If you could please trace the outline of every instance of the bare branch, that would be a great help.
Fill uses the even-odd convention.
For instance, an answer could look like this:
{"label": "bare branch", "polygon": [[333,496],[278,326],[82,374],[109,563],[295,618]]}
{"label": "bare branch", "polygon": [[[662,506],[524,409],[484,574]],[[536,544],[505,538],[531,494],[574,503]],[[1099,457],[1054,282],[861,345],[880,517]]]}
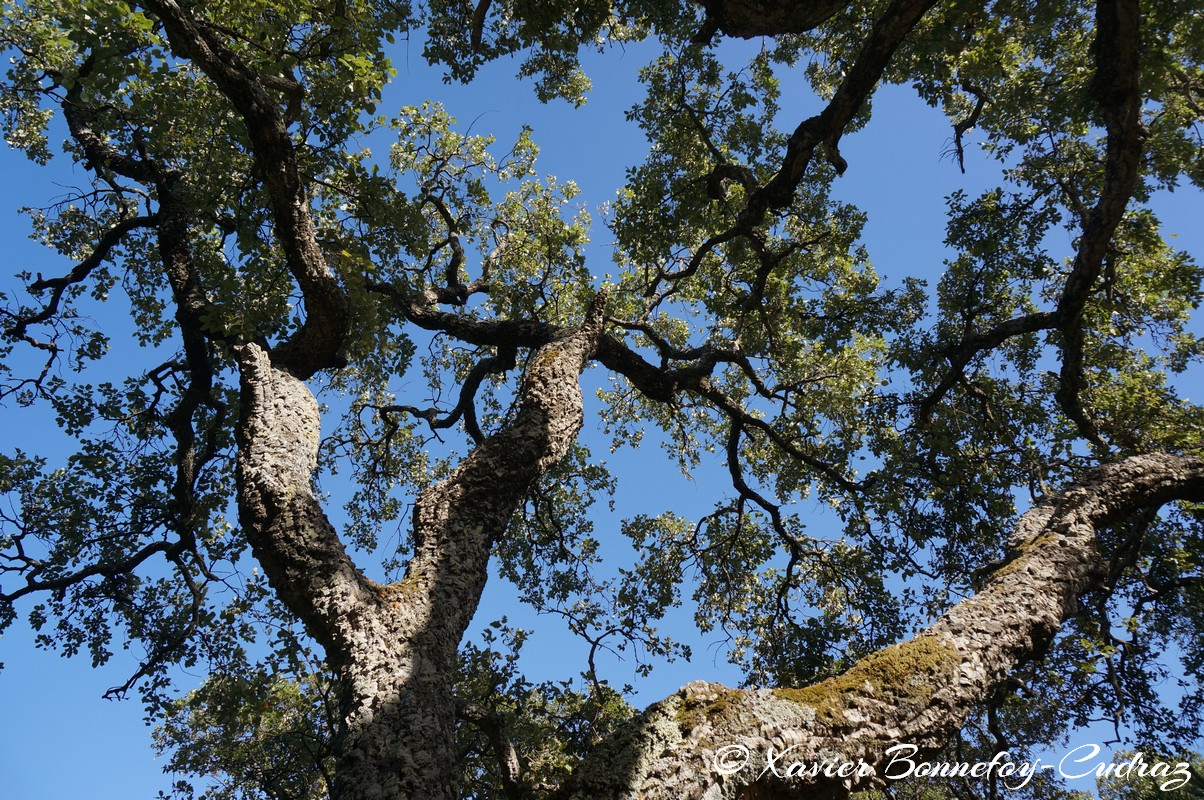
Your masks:
{"label": "bare branch", "polygon": [[41,311],[31,315],[19,317],[5,331],[6,335],[18,339],[25,338],[29,326],[47,321],[57,314],[62,297],[68,288],[84,281],[100,264],[104,262],[130,231],[152,226],[158,222],[158,215],[129,217],[118,222],[104,232],[88,257],[79,263],[65,276],[48,279],[40,278],[29,285],[30,290],[36,293],[51,289],[51,297]]}
{"label": "bare branch", "polygon": [[177,551],[181,545],[177,542],[159,541],[148,544],[129,556],[118,561],[93,564],[66,575],[51,579],[43,580],[29,579],[26,585],[9,593],[0,594],[0,600],[11,603],[22,597],[37,592],[63,590],[94,577],[111,577],[130,573],[156,553],[170,554]]}
{"label": "bare branch", "polygon": [[964,90],[976,98],[975,106],[967,116],[954,124],[954,142],[956,158],[961,172],[965,175],[965,157],[963,140],[965,134],[973,128],[981,117],[988,101],[986,94],[969,82],[963,81],[961,85]]}
{"label": "bare branch", "polygon": [[383,414],[396,413],[406,413],[417,418],[426,420],[433,431],[453,427],[463,416],[466,430],[475,443],[480,444],[484,438],[477,421],[474,400],[481,383],[488,375],[503,373],[515,368],[517,352],[515,346],[499,346],[499,355],[480,360],[470,371],[462,385],[457,405],[447,414],[441,417],[438,410],[434,408],[421,409],[406,405],[391,405],[374,407]]}

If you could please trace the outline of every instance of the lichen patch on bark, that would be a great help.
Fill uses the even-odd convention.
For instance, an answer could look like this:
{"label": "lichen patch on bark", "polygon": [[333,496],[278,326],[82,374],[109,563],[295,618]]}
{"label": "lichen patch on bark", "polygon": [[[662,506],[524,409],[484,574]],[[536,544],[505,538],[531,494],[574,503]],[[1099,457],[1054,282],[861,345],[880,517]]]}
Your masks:
{"label": "lichen patch on bark", "polygon": [[[902,704],[928,700],[936,683],[945,681],[960,661],[956,647],[929,634],[875,652],[858,661],[845,673],[806,687],[777,689],[773,694],[789,701],[814,708],[818,719],[832,724],[844,722],[844,717],[858,697],[888,703]],[[865,720],[857,719],[857,725]]]}

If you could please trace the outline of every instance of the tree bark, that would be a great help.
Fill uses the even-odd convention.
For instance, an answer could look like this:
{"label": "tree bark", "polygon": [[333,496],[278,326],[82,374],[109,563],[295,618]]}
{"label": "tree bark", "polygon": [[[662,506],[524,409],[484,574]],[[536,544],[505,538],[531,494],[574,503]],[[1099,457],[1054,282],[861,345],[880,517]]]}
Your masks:
{"label": "tree bark", "polygon": [[584,421],[579,375],[594,352],[603,325],[605,297],[594,301],[582,326],[562,331],[532,354],[520,389],[517,414],[502,430],[484,440],[447,478],[424,491],[416,502],[414,515],[415,553],[401,582],[380,586],[356,569],[311,489],[319,438],[317,402],[303,381],[273,362],[269,352],[255,343],[238,347],[243,408],[239,427],[240,517],[256,556],[281,600],[303,620],[338,674],[344,702],[344,728],[338,743],[334,795],[340,799],[457,798],[459,769],[454,737],[456,713],[453,694],[458,644],[476,608],[486,580],[490,551],[535,481],[565,455]]}
{"label": "tree bark", "polygon": [[380,589],[379,617],[361,630],[343,675],[348,691],[347,731],[342,745],[334,797],[373,800],[412,798],[451,799],[459,796],[460,766],[454,739],[456,716],[453,692],[459,642],[475,611],[486,580],[490,551],[535,481],[564,457],[583,423],[583,403],[578,376],[593,353],[602,327],[606,299],[597,297],[581,327],[563,332],[533,353],[523,378],[518,411],[509,425],[483,441],[447,478],[424,491],[416,502],[414,514],[415,553],[401,582]]}
{"label": "tree bark", "polygon": [[[1097,528],[1176,499],[1204,499],[1204,461],[1155,453],[1134,457],[1099,468],[1059,495],[1036,506],[1021,517],[1011,540],[1015,557],[994,572],[980,593],[958,604],[916,638],[869,655],[840,676],[800,689],[735,689],[698,681],[651,707],[587,758],[560,796],[574,800],[625,798],[688,800],[692,798],[835,798],[879,782],[889,748],[900,743],[918,746],[917,759],[937,751],[1019,664],[1042,654],[1064,620],[1076,613],[1078,597],[1104,580],[1110,561],[1097,545]],[[861,774],[834,778],[788,775],[792,763],[807,766],[826,763],[864,764]],[[747,757],[744,767],[724,776],[716,767],[716,758],[732,768]]]}
{"label": "tree bark", "polygon": [[285,262],[304,296],[306,313],[303,322],[293,335],[274,350],[274,362],[287,365],[291,373],[306,379],[321,370],[344,365],[341,349],[348,331],[349,309],[347,297],[321,252],[312,215],[309,195],[285,117],[269,84],[297,98],[305,93],[300,83],[258,73],[248,65],[186,7],[173,0],[144,0],[143,7],[162,21],[175,54],[190,58],[217,86],[243,118],[257,166],[263,171],[264,183],[270,198],[276,238],[285,256]]}

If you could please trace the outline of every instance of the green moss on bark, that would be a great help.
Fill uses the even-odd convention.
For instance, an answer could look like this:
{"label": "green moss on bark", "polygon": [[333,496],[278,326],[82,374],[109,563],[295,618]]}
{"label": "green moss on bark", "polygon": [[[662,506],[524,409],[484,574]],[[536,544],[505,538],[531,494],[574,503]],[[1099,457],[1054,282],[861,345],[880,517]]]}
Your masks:
{"label": "green moss on bark", "polygon": [[713,693],[701,696],[687,692],[683,694],[677,712],[677,720],[680,730],[684,733],[688,733],[706,722],[717,723],[732,709],[734,703],[739,703],[740,690],[716,687]]}
{"label": "green moss on bark", "polygon": [[818,718],[828,722],[839,721],[852,696],[866,696],[896,704],[930,697],[933,692],[933,679],[953,668],[958,659],[956,648],[934,636],[919,636],[913,640],[882,649],[861,659],[845,673],[807,687],[775,690],[774,694],[783,699],[813,708]]}

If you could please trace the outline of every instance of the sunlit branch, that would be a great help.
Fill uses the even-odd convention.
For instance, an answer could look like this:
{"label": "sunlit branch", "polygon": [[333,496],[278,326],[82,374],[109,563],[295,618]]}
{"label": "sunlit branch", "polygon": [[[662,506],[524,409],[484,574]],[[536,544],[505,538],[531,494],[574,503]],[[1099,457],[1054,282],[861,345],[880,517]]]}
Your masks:
{"label": "sunlit branch", "polygon": [[[765,754],[789,745],[791,757],[802,762],[835,751],[844,758],[882,765],[886,749],[902,741],[916,743],[922,753],[935,753],[967,719],[1011,679],[1015,669],[1043,655],[1063,621],[1078,612],[1078,597],[1100,586],[1108,570],[1095,533],[1138,512],[1174,501],[1204,498],[1204,462],[1170,455],[1154,454],[1129,458],[1095,470],[1020,517],[1012,538],[1018,550],[1015,560],[995,572],[977,595],[963,600],[917,636],[861,659],[845,674],[802,689],[734,689],[697,681],[647,710],[590,755],[557,797],[579,800],[639,796],[651,798],[704,798],[726,793],[789,798],[840,796],[870,785],[829,782],[821,775],[788,775],[764,768]],[[725,742],[740,742],[757,759],[736,775],[721,776],[695,767],[698,757],[708,758]]]}

